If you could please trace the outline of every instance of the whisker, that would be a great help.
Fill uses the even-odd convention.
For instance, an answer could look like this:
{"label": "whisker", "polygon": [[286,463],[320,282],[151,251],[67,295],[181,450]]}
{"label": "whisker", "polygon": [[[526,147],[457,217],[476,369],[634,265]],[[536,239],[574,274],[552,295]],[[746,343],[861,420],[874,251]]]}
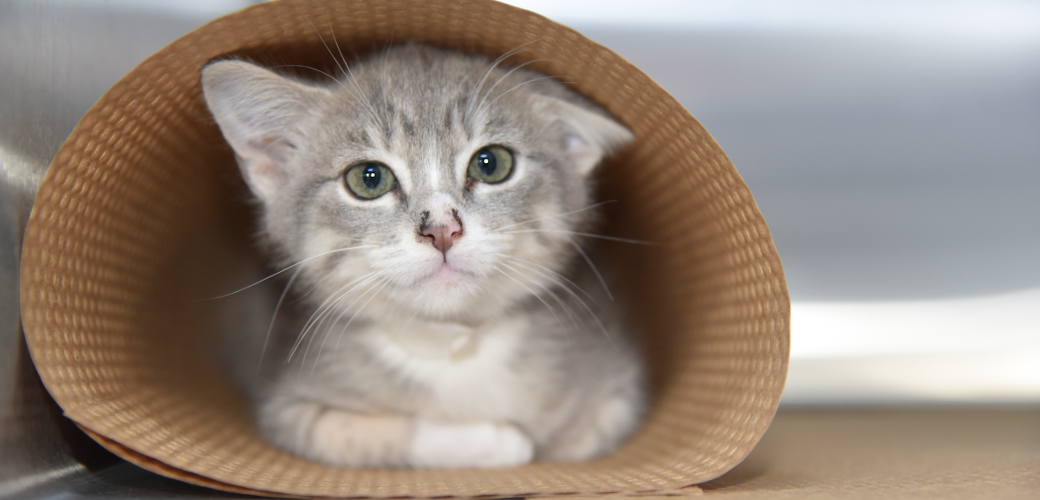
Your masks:
{"label": "whisker", "polygon": [[329,22],[330,32],[333,38],[336,47],[343,64],[342,68],[346,74],[350,77],[351,81],[366,104],[371,116],[378,122],[382,123],[385,129],[386,125],[377,114],[370,100],[361,88],[352,72],[348,63],[339,45],[330,20]]}
{"label": "whisker", "polygon": [[[319,351],[313,359],[316,364],[321,353],[321,349],[331,332],[335,322],[329,321],[333,314],[337,311],[341,312],[336,321],[341,318],[344,313],[344,309],[339,307],[344,301],[348,300],[356,288],[343,293],[328,307],[323,311],[321,320],[315,323],[306,336],[301,338],[307,338],[307,343],[306,347],[303,351],[300,362],[300,374],[305,369],[310,351],[313,347],[316,339],[319,335],[323,337],[319,347]],[[323,336],[320,332],[324,332]]]}
{"label": "whisker", "polygon": [[[594,321],[599,329],[608,341],[615,349],[620,349],[606,327],[595,313],[581,297],[558,281],[543,273],[539,273],[561,287],[565,291],[573,297],[585,311],[590,318]],[[552,294],[565,310],[569,312],[569,308],[567,308],[555,293],[548,290],[550,294]],[[516,269],[503,262],[502,264],[515,270]],[[572,321],[578,324],[577,320],[571,315]],[[538,270],[527,268],[534,272],[538,273]],[[518,262],[517,265],[524,265]]]}
{"label": "whisker", "polygon": [[318,280],[309,288],[304,292],[297,295],[297,297],[289,302],[293,304],[303,301],[322,285],[326,280],[330,279],[334,275],[330,274],[326,274]]}
{"label": "whisker", "polygon": [[485,71],[479,81],[470,99],[470,102],[463,117],[468,118],[473,109],[476,99],[483,87],[488,77],[503,61],[529,49],[523,48],[539,40],[533,40],[519,45],[503,54],[494,60]]}
{"label": "whisker", "polygon": [[[547,287],[536,281],[531,279],[523,272],[503,262],[502,265],[516,272],[549,294],[561,307],[575,325],[581,325],[569,307],[564,303],[560,297]],[[557,285],[558,282],[543,274],[543,277],[547,277],[552,282]]]}
{"label": "whisker", "polygon": [[239,293],[264,282],[300,265],[311,260],[335,253],[363,248],[371,247],[375,245],[360,245],[357,246],[331,250],[304,259],[282,269],[262,279],[242,288],[226,294],[210,298],[198,300],[195,302],[221,299]]}
{"label": "whisker", "polygon": [[364,283],[359,284],[341,294],[342,291],[360,281],[368,280],[385,272],[385,271],[374,271],[367,273],[356,279],[344,285],[334,292],[318,307],[305,324],[290,351],[285,362],[290,362],[295,353],[306,337],[308,332],[312,330],[317,322],[324,321],[324,318],[335,305],[342,301],[345,296]]}
{"label": "whisker", "polygon": [[[343,327],[341,330],[341,335],[337,341],[333,351],[334,355],[338,353],[338,349],[343,332],[344,334],[353,321],[371,301],[373,299],[391,282],[390,278],[383,278],[380,286],[355,312]],[[320,355],[320,348],[319,353]]]}
{"label": "whisker", "polygon": [[512,87],[499,95],[486,105],[489,107],[493,105],[493,104],[506,95],[522,86],[532,83],[547,79],[551,79],[556,78],[551,76],[540,76],[542,77],[533,78],[522,82]]}
{"label": "whisker", "polygon": [[405,330],[418,315],[420,311],[415,310],[409,318],[403,324],[398,332],[399,335],[404,333]]}
{"label": "whisker", "polygon": [[393,30],[389,42],[384,50],[383,59],[383,82],[381,86],[383,98],[383,109],[385,121],[384,120],[383,125],[387,130],[387,134],[390,134],[389,126],[391,122],[390,116],[388,110],[388,106],[387,88],[393,84],[388,79],[387,66],[388,68],[388,57],[393,41]]}
{"label": "whisker", "polygon": [[485,93],[477,107],[478,113],[481,109],[485,109],[484,104],[490,94],[497,86],[499,84],[515,72],[530,64],[545,61],[544,59],[534,59],[523,63],[512,68],[499,78]]}
{"label": "whisker", "polygon": [[[311,23],[312,28],[318,36],[323,45],[341,72],[346,76],[349,72],[349,67],[344,67],[336,57],[329,46],[315,26]],[[352,94],[359,101],[367,101],[367,97],[364,96],[363,92],[359,94],[352,89],[346,86],[338,80],[336,80],[342,88]],[[355,79],[353,82],[354,86],[360,91]],[[371,105],[369,105],[367,111],[372,115]],[[331,34],[335,40],[334,30]],[[353,79],[352,72],[349,76]],[[378,121],[378,117],[372,116]],[[330,30],[331,28],[331,20],[330,22]],[[340,52],[341,58],[343,54]],[[337,45],[337,49],[339,49],[338,44]]]}
{"label": "whisker", "polygon": [[[538,272],[534,269],[529,267],[528,265],[532,265],[542,269],[556,276],[564,281],[571,286],[575,288],[583,293],[598,306],[599,305],[595,298],[581,287],[563,275],[549,268],[527,260],[516,257],[498,253],[496,253],[497,256],[515,261],[520,265],[535,272]],[[555,283],[565,287],[563,282],[553,279]],[[548,278],[552,278],[550,276],[544,273],[538,273]]]}
{"label": "whisker", "polygon": [[299,68],[308,69],[314,71],[323,75],[327,77],[338,84],[345,89],[347,89],[340,80],[336,78],[332,75],[322,70],[312,66],[295,64],[281,64],[283,65],[272,66],[272,68]]}
{"label": "whisker", "polygon": [[587,263],[597,278],[610,300],[613,302],[614,298],[607,285],[605,280],[586,252],[571,238],[567,238],[571,244]]}
{"label": "whisker", "polygon": [[324,317],[331,311],[335,304],[339,302],[349,291],[343,292],[352,284],[364,278],[373,274],[375,272],[367,274],[356,280],[341,287],[327,297],[315,310],[310,316],[303,326],[287,356],[285,363],[289,363],[304,340],[314,325],[324,321]]}
{"label": "whisker", "polygon": [[[583,300],[573,291],[566,285],[569,284],[588,295],[586,292],[568,279],[551,270],[548,271],[560,277],[558,278],[553,276],[548,273],[539,270],[524,264],[517,259],[513,260],[517,260],[513,263],[544,278],[554,285],[558,287],[579,301]],[[590,295],[589,298],[595,305],[600,306]]]}
{"label": "whisker", "polygon": [[506,234],[532,232],[543,232],[562,233],[612,241],[651,246],[655,245],[654,243],[645,241],[630,239],[608,236],[588,233],[564,230],[538,229],[527,229],[525,230],[516,230],[503,232]]}
{"label": "whisker", "polygon": [[538,294],[533,290],[516,279],[511,276],[507,273],[496,266],[495,265],[495,269],[499,270],[503,275],[512,280],[525,289],[533,296],[535,297],[545,305],[561,325],[562,328],[562,322],[559,321],[559,317],[557,316],[554,308],[550,305]]}
{"label": "whisker", "polygon": [[[591,315],[595,314],[584,304],[584,300],[573,291],[566,286],[564,282],[551,276],[544,272],[538,270],[526,265],[521,262],[515,262],[515,264],[529,270],[534,273],[545,278],[555,285],[559,286],[559,287],[584,305],[586,310]],[[579,287],[569,280],[566,281],[572,285],[573,285],[584,293],[584,291]],[[590,295],[589,298],[592,302],[598,306],[600,305]]]}
{"label": "whisker", "polygon": [[[327,327],[322,341],[314,358],[310,373],[307,377],[313,377],[314,372],[319,363],[324,346],[332,332],[333,328],[337,325],[351,306],[366,295],[369,295],[368,299],[353,313],[348,321],[341,329],[335,345],[334,354],[338,353],[338,347],[347,330],[352,322],[362,311],[378,294],[386,285],[390,283],[390,279],[385,277],[380,279],[377,283],[382,283],[378,290],[373,291],[371,287],[366,290],[349,306],[345,307],[337,318],[332,322]],[[370,296],[368,292],[372,292]]]}
{"label": "whisker", "polygon": [[259,374],[264,360],[277,315],[284,300],[299,274],[302,268],[298,268],[291,277],[288,283],[281,294],[277,302],[265,336],[265,340],[262,349],[258,362],[255,374]]}
{"label": "whisker", "polygon": [[[323,44],[337,66],[344,75],[346,73],[343,67],[340,62],[335,56],[321,34],[313,23],[311,23],[312,28],[319,37],[320,40]],[[331,27],[331,20],[330,22],[330,29]]]}
{"label": "whisker", "polygon": [[[305,299],[310,295],[327,280],[334,276],[331,274],[325,274],[312,285],[305,292],[301,293],[293,300],[289,303],[296,303]],[[354,241],[364,244],[355,248],[361,248],[365,246],[372,247],[377,247],[382,246],[380,242],[357,238]]]}
{"label": "whisker", "polygon": [[[339,69],[341,73],[346,74],[344,68],[333,53],[321,34],[313,24],[311,23],[312,28],[318,36],[323,45],[336,65]],[[343,89],[352,94],[354,94],[353,90],[344,85],[340,80],[333,77],[326,72],[313,68],[309,68],[324,74],[338,83]],[[360,99],[360,96],[354,95],[355,97]],[[306,65],[301,67],[307,67]]]}
{"label": "whisker", "polygon": [[582,298],[566,287],[561,286],[562,289],[570,294],[584,309],[589,317],[593,320],[612,346],[616,349],[620,348],[615,342],[608,330],[599,318]]}
{"label": "whisker", "polygon": [[509,228],[537,221],[553,218],[561,217],[585,211],[610,203],[616,202],[618,200],[608,200],[587,206],[583,208],[563,213],[545,216],[527,220],[493,229],[490,231],[500,231]]}
{"label": "whisker", "polygon": [[[359,300],[372,291],[371,287],[366,289],[354,300],[349,304],[344,307],[340,307],[343,301],[342,299],[346,299],[348,295],[358,288],[368,285],[374,282],[385,284],[389,282],[389,278],[385,278],[386,273],[384,272],[360,284],[343,295],[336,305],[339,310],[339,314],[334,321],[328,322],[327,331],[329,331],[350,311],[352,307]],[[352,320],[358,311],[355,311],[351,318]],[[361,307],[368,303],[368,300]],[[319,347],[319,355],[321,349]]]}
{"label": "whisker", "polygon": [[[316,316],[312,315],[313,321],[303,328],[298,339],[298,344],[310,331],[311,337],[303,354],[303,361],[306,361],[308,354],[313,343],[313,338],[325,323],[330,325],[334,323],[328,323],[329,319],[339,309],[340,314],[335,321],[339,321],[349,308],[340,308],[341,304],[349,298],[351,294],[359,288],[380,278],[386,272],[385,270],[380,272],[370,273],[361,278],[355,280],[340,288],[333,296],[336,298],[330,302],[327,300],[322,306],[320,314]],[[342,290],[353,283],[357,283],[347,291]]]}

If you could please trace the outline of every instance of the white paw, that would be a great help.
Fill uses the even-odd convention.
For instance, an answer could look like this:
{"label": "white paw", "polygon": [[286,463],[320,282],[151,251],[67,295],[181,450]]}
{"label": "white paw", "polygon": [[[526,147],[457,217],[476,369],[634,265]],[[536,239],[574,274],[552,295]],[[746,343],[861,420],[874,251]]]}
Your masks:
{"label": "white paw", "polygon": [[528,463],[533,459],[534,447],[530,439],[512,425],[501,423],[446,424],[433,422],[417,418],[409,453],[411,465],[418,468],[491,468],[516,466]]}

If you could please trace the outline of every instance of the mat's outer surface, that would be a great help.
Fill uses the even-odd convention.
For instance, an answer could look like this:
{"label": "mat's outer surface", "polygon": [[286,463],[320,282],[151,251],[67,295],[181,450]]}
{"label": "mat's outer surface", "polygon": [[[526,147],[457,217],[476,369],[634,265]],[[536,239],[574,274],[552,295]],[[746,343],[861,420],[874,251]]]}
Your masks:
{"label": "mat's outer surface", "polygon": [[[317,1],[285,0],[260,5],[210,23],[157,52],[110,89],[86,115],[58,153],[40,189],[25,235],[21,275],[22,316],[31,354],[45,384],[67,415],[115,452],[162,474],[209,486],[274,495],[400,497],[553,494],[666,491],[715,478],[743,460],[768,426],[782,391],[788,356],[789,304],[781,265],[767,228],[745,184],[712,138],[672,97],[616,54],[545,18],[491,1]],[[654,242],[649,246],[617,246],[613,265],[626,279],[621,295],[638,317],[653,376],[654,402],[644,427],[618,452],[592,464],[543,464],[489,471],[345,470],[308,463],[269,446],[255,434],[248,406],[208,356],[206,345],[218,330],[235,326],[237,312],[227,302],[198,300],[235,289],[258,265],[252,249],[250,216],[232,155],[209,116],[200,94],[199,71],[209,59],[234,54],[268,65],[334,66],[319,36],[334,39],[346,53],[362,53],[408,39],[495,57],[524,43],[527,50],[508,60],[513,64],[535,60],[531,68],[560,78],[619,118],[636,134],[636,142],[601,171],[602,199],[616,199],[609,216],[611,233]]]}

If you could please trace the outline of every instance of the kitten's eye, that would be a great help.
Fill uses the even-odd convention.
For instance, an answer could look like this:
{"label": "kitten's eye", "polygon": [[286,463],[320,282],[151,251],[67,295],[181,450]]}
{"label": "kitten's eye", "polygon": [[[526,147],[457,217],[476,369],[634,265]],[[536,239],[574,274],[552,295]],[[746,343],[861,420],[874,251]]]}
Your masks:
{"label": "kitten's eye", "polygon": [[481,149],[471,158],[468,169],[468,176],[475,180],[487,183],[498,183],[504,181],[512,171],[514,159],[513,154],[507,149],[498,145],[491,145]]}
{"label": "kitten's eye", "polygon": [[354,166],[347,170],[344,175],[346,184],[350,191],[359,198],[367,200],[376,198],[392,190],[396,184],[396,180],[391,170],[383,164],[374,162],[366,162]]}

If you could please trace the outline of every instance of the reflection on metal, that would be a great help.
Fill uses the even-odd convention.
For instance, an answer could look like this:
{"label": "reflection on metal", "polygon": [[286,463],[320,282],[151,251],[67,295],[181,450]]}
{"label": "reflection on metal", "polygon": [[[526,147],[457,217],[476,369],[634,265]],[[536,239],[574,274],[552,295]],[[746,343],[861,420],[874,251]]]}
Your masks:
{"label": "reflection on metal", "polygon": [[1040,326],[1036,319],[1040,304],[1040,288],[1001,295],[956,299],[860,302],[792,302],[792,329],[791,360],[783,402],[787,404],[852,403],[863,404],[920,403],[1035,404],[1040,398]]}
{"label": "reflection on metal", "polygon": [[105,90],[141,60],[173,39],[203,23],[208,18],[185,14],[171,15],[154,6],[144,10],[109,2],[86,3],[23,0],[0,2],[0,499],[60,498],[228,498],[235,497],[162,478],[117,459],[83,434],[73,423],[64,417],[44,389],[30,359],[20,330],[18,292],[19,248],[34,195],[56,151],[84,113]]}
{"label": "reflection on metal", "polygon": [[89,474],[86,464],[115,463],[107,453],[76,430],[71,422],[65,420],[44,389],[29,357],[20,328],[18,309],[18,256],[24,224],[29,212],[32,196],[47,166],[15,154],[0,146],[0,207],[3,211],[0,223],[0,483],[0,498],[25,498],[32,494],[61,490],[66,481]]}

